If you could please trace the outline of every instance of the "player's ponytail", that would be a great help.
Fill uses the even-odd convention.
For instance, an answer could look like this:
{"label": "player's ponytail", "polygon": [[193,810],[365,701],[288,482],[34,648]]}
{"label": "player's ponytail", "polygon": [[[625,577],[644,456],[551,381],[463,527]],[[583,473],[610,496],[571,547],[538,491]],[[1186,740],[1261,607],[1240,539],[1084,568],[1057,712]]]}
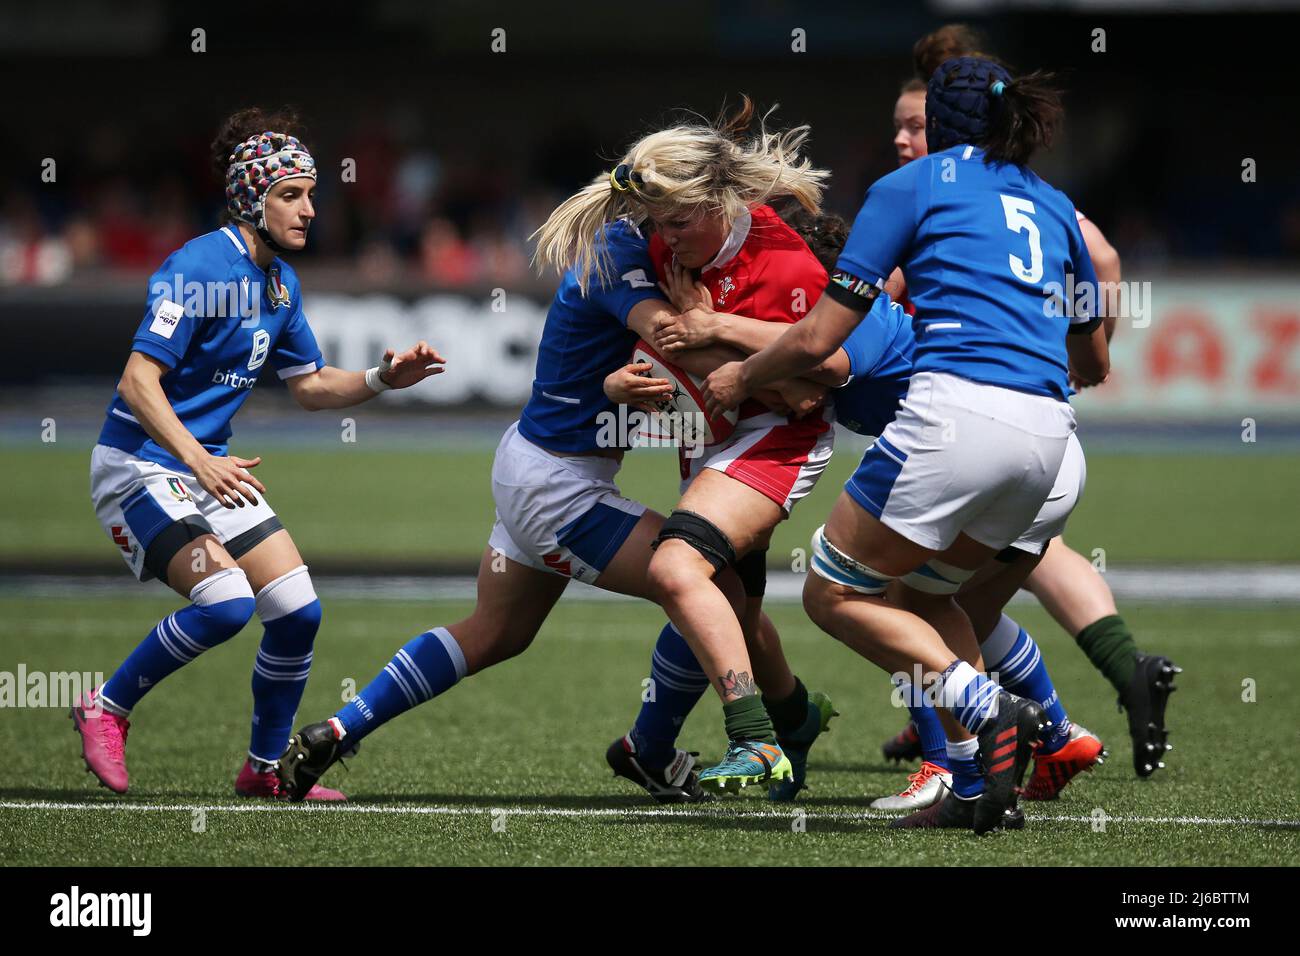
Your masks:
{"label": "player's ponytail", "polygon": [[993,86],[990,91],[991,99],[988,133],[982,143],[987,161],[1026,164],[1039,147],[1050,147],[1063,119],[1063,104],[1052,74],[1035,72]]}
{"label": "player's ponytail", "polygon": [[613,170],[596,177],[592,182],[560,205],[534,235],[537,245],[534,260],[538,266],[573,271],[585,295],[594,271],[602,283],[607,282],[610,258],[604,244],[604,226],[623,216],[639,224],[649,217],[660,219],[690,218],[701,213],[717,214],[732,222],[753,207],[787,196],[812,213],[819,213],[823,184],[830,172],[815,168],[800,154],[810,132],[807,125],[780,132],[767,129],[767,114],[757,116],[747,96],[736,113],[719,117],[714,123],[695,122],[653,132],[636,141]]}
{"label": "player's ponytail", "polygon": [[603,241],[605,225],[630,212],[628,202],[613,180],[613,172],[599,175],[589,184],[560,204],[551,214],[541,228],[530,237],[536,239],[534,262],[539,272],[548,267],[560,272],[571,269],[575,272],[583,295],[587,293],[593,272],[604,279],[608,273],[609,253]]}

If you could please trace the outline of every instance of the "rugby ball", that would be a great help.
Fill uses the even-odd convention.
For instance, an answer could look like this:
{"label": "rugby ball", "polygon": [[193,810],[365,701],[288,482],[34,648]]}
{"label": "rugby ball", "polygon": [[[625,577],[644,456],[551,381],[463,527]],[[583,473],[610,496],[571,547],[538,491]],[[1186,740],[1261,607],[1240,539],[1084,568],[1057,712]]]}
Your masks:
{"label": "rugby ball", "polygon": [[685,445],[712,445],[726,440],[733,433],[738,417],[738,411],[733,409],[717,416],[711,416],[706,413],[701,381],[667,359],[646,341],[640,340],[636,343],[630,362],[635,363],[648,363],[652,367],[644,375],[650,378],[666,379],[674,385],[673,392],[658,402],[659,411],[652,415],[649,425],[651,431],[642,435],[659,440],[671,438]]}

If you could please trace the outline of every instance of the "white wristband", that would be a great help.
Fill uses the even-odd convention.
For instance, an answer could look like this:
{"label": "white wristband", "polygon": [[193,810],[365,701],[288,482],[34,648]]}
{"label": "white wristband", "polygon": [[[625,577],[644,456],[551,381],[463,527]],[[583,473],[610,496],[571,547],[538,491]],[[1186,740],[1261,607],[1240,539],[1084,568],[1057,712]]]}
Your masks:
{"label": "white wristband", "polygon": [[385,372],[391,369],[391,362],[385,359],[381,364],[366,371],[364,379],[366,386],[376,393],[379,393],[393,388],[380,378],[381,372]]}

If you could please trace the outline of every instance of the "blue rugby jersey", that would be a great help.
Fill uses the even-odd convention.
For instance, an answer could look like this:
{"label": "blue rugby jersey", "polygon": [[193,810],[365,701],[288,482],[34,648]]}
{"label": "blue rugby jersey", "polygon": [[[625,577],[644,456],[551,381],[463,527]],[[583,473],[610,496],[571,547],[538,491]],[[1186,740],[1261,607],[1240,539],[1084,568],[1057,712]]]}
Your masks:
{"label": "blue rugby jersey", "polygon": [[[213,455],[226,455],[232,419],[248,395],[267,361],[283,380],[323,368],[323,357],[302,310],[301,287],[293,268],[277,258],[265,272],[251,259],[236,227],[227,226],[190,241],[170,255],[150,280],[146,314],[133,339],[132,350],[155,358],[170,367],[159,382],[176,415],[195,438]],[[183,472],[184,466],[148,436],[120,395],[113,395],[98,442]]]}
{"label": "blue rugby jersey", "polygon": [[532,394],[521,415],[518,431],[533,443],[550,450],[577,453],[598,449],[599,418],[604,411],[617,415],[617,408],[603,393],[604,378],[628,362],[638,336],[626,327],[628,314],[637,303],[650,298],[662,298],[646,241],[631,222],[622,219],[605,227],[602,239],[612,260],[608,283],[593,274],[585,298],[571,269],[565,273],[548,312],[540,342]]}
{"label": "blue rugby jersey", "polygon": [[916,313],[914,371],[944,372],[979,382],[1065,400],[1069,393],[1065,336],[1068,331],[1090,332],[1098,322],[1085,302],[1061,304],[1062,290],[1096,288],[1096,277],[1070,199],[1026,168],[1008,163],[987,164],[979,147],[960,145],[909,163],[871,185],[828,287],[841,303],[865,286],[882,286],[894,267],[902,267]]}
{"label": "blue rugby jersey", "polygon": [[892,302],[887,294],[882,293],[875,301],[871,309],[842,346],[849,356],[851,380],[833,392],[837,422],[858,434],[877,436],[894,417],[901,399],[905,396],[912,371],[912,358],[915,342],[910,317],[899,304]]}

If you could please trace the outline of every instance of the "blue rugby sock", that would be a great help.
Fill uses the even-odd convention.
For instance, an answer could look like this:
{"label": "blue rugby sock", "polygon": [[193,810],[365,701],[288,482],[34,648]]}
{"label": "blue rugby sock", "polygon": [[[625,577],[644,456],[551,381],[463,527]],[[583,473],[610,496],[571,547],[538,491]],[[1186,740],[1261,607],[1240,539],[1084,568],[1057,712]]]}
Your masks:
{"label": "blue rugby sock", "polygon": [[934,706],[925,700],[924,690],[906,681],[900,681],[898,687],[907,706],[920,740],[923,752],[923,760],[947,768],[947,741],[945,733]]}
{"label": "blue rugby sock", "polygon": [[637,752],[637,758],[645,766],[656,770],[665,766],[673,759],[675,743],[685,719],[709,686],[709,681],[684,638],[668,622],[661,631],[652,655],[650,681],[643,691],[642,706],[630,735]]}
{"label": "blue rugby sock", "polygon": [[443,626],[423,633],[407,642],[376,677],[354,698],[334,715],[349,735],[358,740],[400,714],[445,692],[466,674],[466,663],[460,647],[451,633]]}
{"label": "blue rugby sock", "polygon": [[947,741],[947,761],[953,776],[953,792],[964,800],[979,796],[983,791],[983,776],[977,760],[978,741],[975,737],[961,742]]}
{"label": "blue rugby sock", "polygon": [[1043,755],[1054,753],[1069,740],[1070,722],[1049,674],[1040,650],[1030,635],[1012,619],[1003,613],[998,624],[981,647],[988,673],[997,675],[998,683],[1008,691],[1039,702],[1052,726],[1050,734],[1038,751]]}
{"label": "blue rugby sock", "polygon": [[957,721],[971,733],[978,734],[985,721],[997,715],[997,699],[1001,690],[1000,686],[975,670],[969,663],[959,660],[953,662],[944,672],[940,679],[939,698],[941,704],[949,709]]}
{"label": "blue rugby sock", "polygon": [[306,566],[299,566],[265,586],[257,595],[257,612],[264,625],[264,633],[254,665],[252,683],[254,703],[249,755],[258,764],[274,764],[284,750],[293,729],[293,721],[307,681],[312,661],[312,648],[321,620],[321,605],[315,594]]}
{"label": "blue rugby sock", "polygon": [[219,571],[200,582],[189,592],[192,604],[165,617],[133,651],[101,689],[100,695],[111,712],[124,714],[130,711],[144,695],[166,677],[203,653],[234,636],[245,626],[255,610],[254,597],[243,571],[236,568]]}

